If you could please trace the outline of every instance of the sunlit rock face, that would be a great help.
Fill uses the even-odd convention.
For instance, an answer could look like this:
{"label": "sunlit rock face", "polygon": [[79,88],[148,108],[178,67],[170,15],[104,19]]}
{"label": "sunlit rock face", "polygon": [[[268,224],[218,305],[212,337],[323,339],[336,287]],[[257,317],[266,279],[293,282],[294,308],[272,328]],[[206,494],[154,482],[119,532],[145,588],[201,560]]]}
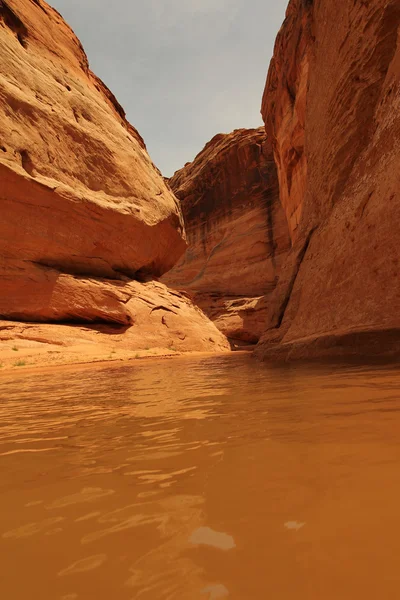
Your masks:
{"label": "sunlit rock face", "polygon": [[[112,282],[120,279],[127,287],[132,279],[146,280],[160,276],[171,268],[187,248],[180,205],[147,155],[144,143],[138,132],[127,121],[123,110],[107,87],[90,71],[87,58],[79,41],[57,12],[41,0],[0,0],[0,193],[1,210],[0,231],[0,267],[2,282],[0,297],[0,317],[33,321],[128,321],[121,286]],[[226,345],[223,337],[215,330],[221,344]],[[192,306],[194,321],[199,312]],[[128,318],[135,323],[134,315]]]}
{"label": "sunlit rock face", "polygon": [[189,247],[186,253],[172,270],[164,278],[166,284],[192,292],[195,300],[225,334],[233,338],[256,341],[265,327],[265,303],[259,299],[269,295],[275,286],[282,263],[290,247],[290,240],[285,214],[280,203],[277,176],[271,150],[267,143],[263,128],[249,130],[240,129],[228,134],[219,134],[212,139],[191,163],[187,164],[169,180],[169,184],[181,203],[186,228]]}
{"label": "sunlit rock face", "polygon": [[39,0],[2,0],[0,8],[0,38],[1,60],[0,99],[1,147],[0,154],[2,215],[0,235],[0,253],[8,258],[23,258],[28,261],[59,266],[64,270],[109,276],[119,272],[133,275],[140,270],[159,276],[171,267],[186,248],[179,208],[147,154],[143,141],[135,129],[125,120],[123,111],[109,90],[89,69],[87,59],[79,41],[57,12]]}
{"label": "sunlit rock face", "polygon": [[264,94],[262,109],[268,135],[272,143],[279,176],[281,201],[287,215],[293,246],[271,301],[268,328],[258,350],[259,356],[291,358],[332,354],[363,354],[398,353],[398,331],[400,324],[400,294],[398,285],[400,200],[399,195],[400,167],[400,47],[398,40],[400,5],[397,0],[375,0],[364,2],[321,0],[317,1],[291,0],[283,26],[278,36]]}
{"label": "sunlit rock face", "polygon": [[[79,357],[81,362],[89,362],[92,350],[115,349],[122,351],[122,359],[131,350],[172,349],[176,352],[197,351],[225,351],[230,349],[226,339],[209,319],[185,296],[168,288],[160,282],[152,281],[142,283],[135,281],[120,282],[96,278],[79,277],[58,273],[54,270],[38,267],[30,272],[30,287],[32,299],[28,307],[24,295],[24,277],[16,275],[12,292],[14,310],[8,315],[9,321],[0,320],[0,352],[7,349],[7,342],[13,338],[21,341],[38,343],[38,348],[51,344],[63,346],[63,352],[68,356],[70,346],[82,346]],[[3,295],[0,299],[0,312],[3,312]]]}

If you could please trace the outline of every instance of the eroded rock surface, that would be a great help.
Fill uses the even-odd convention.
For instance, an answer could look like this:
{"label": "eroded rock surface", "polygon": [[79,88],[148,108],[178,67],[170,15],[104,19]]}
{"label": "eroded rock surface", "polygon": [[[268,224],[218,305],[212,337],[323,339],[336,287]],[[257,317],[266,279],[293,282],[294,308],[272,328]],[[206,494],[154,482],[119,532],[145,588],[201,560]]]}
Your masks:
{"label": "eroded rock surface", "polygon": [[194,160],[179,171],[168,181],[181,203],[187,234],[189,247],[186,253],[173,269],[164,278],[166,284],[192,292],[195,300],[225,334],[233,338],[256,342],[265,328],[265,307],[259,298],[270,294],[276,284],[281,266],[290,246],[286,217],[279,200],[278,181],[271,151],[267,144],[263,128],[249,130],[241,129],[228,134],[219,134],[211,140]]}
{"label": "eroded rock surface", "polygon": [[213,322],[219,330],[225,334],[231,341],[233,348],[239,348],[257,343],[264,332],[269,314],[268,309],[269,294],[260,297],[230,296],[225,296],[217,294],[206,294],[198,293],[192,296],[193,302],[202,309]]}
{"label": "eroded rock surface", "polygon": [[0,95],[0,186],[2,217],[0,227],[0,257],[17,258],[52,266],[61,266],[63,270],[111,276],[119,272],[132,275],[141,270],[159,276],[171,267],[185,249],[181,217],[174,198],[153,166],[140,136],[126,120],[122,109],[107,88],[89,69],[87,58],[78,40],[57,12],[40,0],[2,0],[0,7],[0,48],[1,56]]}
{"label": "eroded rock surface", "polygon": [[314,2],[291,0],[284,24],[279,34],[263,100],[263,111],[268,135],[272,139],[281,187],[281,199],[287,214],[294,243],[271,301],[268,330],[257,351],[260,357],[291,358],[332,355],[397,355],[400,347],[400,290],[398,285],[400,196],[400,47],[399,40],[400,6],[398,0],[376,0],[364,2],[321,0]]}
{"label": "eroded rock surface", "polygon": [[[140,283],[136,281],[118,282],[96,278],[90,279],[69,275],[59,275],[54,271],[39,267],[34,275],[32,314],[36,322],[20,322],[20,310],[26,311],[22,296],[23,285],[13,293],[15,312],[7,314],[9,320],[0,322],[0,350],[3,367],[12,366],[21,359],[26,361],[26,366],[41,366],[47,362],[70,363],[82,363],[97,360],[110,360],[193,351],[202,352],[223,352],[230,349],[226,339],[210,320],[186,297],[158,282]],[[41,301],[43,294],[49,295],[45,302]],[[3,308],[0,299],[0,313]],[[19,352],[12,352],[12,348]]]}
{"label": "eroded rock surface", "polygon": [[[96,321],[129,324],[151,337],[145,344],[157,344],[155,322],[148,331],[145,325],[146,319],[136,319],[131,297],[146,297],[151,286],[153,305],[174,303],[175,294],[168,300],[168,291],[154,283],[129,283],[129,279],[145,280],[160,276],[174,265],[186,248],[182,215],[178,202],[149,158],[142,138],[127,121],[123,110],[107,87],[90,71],[87,58],[79,41],[57,12],[41,0],[0,0],[0,193],[1,212],[0,227],[0,317],[24,321]],[[188,328],[186,347],[192,349],[199,342],[199,349],[205,349],[204,336],[197,328],[201,321],[209,339],[208,330],[211,326],[219,342],[209,342],[209,349],[227,344],[219,332],[185,300],[185,315],[180,329]],[[161,343],[167,326],[162,325],[159,332]],[[193,328],[189,323],[189,312],[193,319]]]}

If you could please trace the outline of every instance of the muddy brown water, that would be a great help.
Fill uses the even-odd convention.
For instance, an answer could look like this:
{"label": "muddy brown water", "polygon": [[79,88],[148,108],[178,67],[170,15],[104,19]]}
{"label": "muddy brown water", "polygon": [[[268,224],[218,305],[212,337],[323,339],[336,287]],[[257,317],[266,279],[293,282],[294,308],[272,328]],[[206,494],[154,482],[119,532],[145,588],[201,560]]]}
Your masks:
{"label": "muddy brown water", "polygon": [[117,369],[54,372],[24,376],[19,372],[0,379],[0,598],[6,600],[216,600],[223,598],[238,600],[358,600],[398,597],[400,580],[400,369],[369,366],[302,366],[270,367],[246,356],[231,356],[154,361]]}

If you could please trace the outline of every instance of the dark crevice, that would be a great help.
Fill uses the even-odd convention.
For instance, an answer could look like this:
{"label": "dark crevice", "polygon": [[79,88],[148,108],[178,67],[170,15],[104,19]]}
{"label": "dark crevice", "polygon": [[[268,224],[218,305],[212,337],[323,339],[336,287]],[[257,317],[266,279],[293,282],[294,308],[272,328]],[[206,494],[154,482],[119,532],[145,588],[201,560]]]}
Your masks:
{"label": "dark crevice", "polygon": [[16,36],[20,44],[25,48],[27,47],[28,30],[24,24],[18,16],[8,5],[4,0],[0,0],[0,22],[2,21]]}
{"label": "dark crevice", "polygon": [[1,315],[0,313],[0,318],[5,321],[9,321],[25,323],[35,325],[45,324],[58,325],[77,326],[81,327],[86,325],[89,329],[107,326],[118,332],[124,331],[133,325],[132,318],[128,318],[124,321],[118,321],[110,319],[97,317],[96,319],[82,318],[77,317],[60,319],[54,318],[50,318],[46,319],[42,318],[27,317],[16,312],[15,314]]}
{"label": "dark crevice", "polygon": [[20,44],[25,48],[27,47],[27,44],[22,33],[18,33],[17,36],[17,38]]}
{"label": "dark crevice", "polygon": [[[63,262],[61,260],[53,261],[46,259],[33,260],[29,259],[21,259],[22,261],[36,266],[45,270],[57,271],[61,275],[70,275],[78,279],[85,279],[104,280],[118,283],[122,285],[126,283],[133,282],[143,283],[144,282],[137,278],[132,273],[128,276],[122,271],[115,269],[105,258],[94,256],[85,256],[71,255],[72,262],[76,256],[78,259],[78,264]],[[101,271],[94,265],[91,270],[82,269],[81,261],[86,261],[90,267],[90,261],[101,261],[108,267],[107,272]],[[120,300],[124,304],[128,303],[132,296],[127,294],[127,300]],[[146,280],[146,282],[158,281],[149,276]],[[142,300],[152,306],[152,303],[142,298]],[[176,293],[176,297],[182,297],[182,294]],[[172,304],[178,308],[178,305]]]}
{"label": "dark crevice", "polygon": [[288,81],[286,81],[286,86],[289,97],[292,105],[294,106],[296,99],[296,94],[294,90],[291,87]]}
{"label": "dark crevice", "polygon": [[231,347],[232,352],[233,351],[243,351],[248,350],[246,351],[252,352],[255,348],[257,344],[258,338],[257,341],[251,341],[243,340],[242,338],[238,337],[228,337],[228,341]]}
{"label": "dark crevice", "polygon": [[73,115],[74,117],[76,122],[78,123],[80,122],[79,115],[76,109],[74,108],[72,109]]}
{"label": "dark crevice", "polygon": [[183,297],[181,296],[188,297],[187,293],[185,292],[177,292],[171,289],[170,291],[169,289],[169,293],[171,296],[175,296],[181,299]]}
{"label": "dark crevice", "polygon": [[281,325],[283,321],[294,287],[300,270],[301,265],[304,259],[310,244],[311,240],[316,228],[312,228],[309,232],[303,245],[297,256],[292,275],[289,282],[283,302],[281,306],[277,321],[276,328],[278,329]]}
{"label": "dark crevice", "polygon": [[178,313],[175,311],[164,306],[163,307],[162,305],[154,307],[151,311],[152,314],[154,311],[163,310],[167,312],[169,312],[177,315]]}
{"label": "dark crevice", "polygon": [[21,163],[23,168],[29,175],[33,176],[34,172],[34,166],[32,161],[27,150],[21,150],[20,153],[21,159]]}
{"label": "dark crevice", "polygon": [[148,300],[144,297],[142,297],[140,298],[142,302],[148,304],[149,306],[153,306],[153,302],[152,302]]}
{"label": "dark crevice", "polygon": [[128,304],[128,301],[129,303],[131,299],[132,301],[132,295],[129,295],[129,293],[125,299],[120,298],[122,299],[120,299],[121,304],[125,304],[124,305]]}
{"label": "dark crevice", "polygon": [[[124,275],[119,273],[117,270],[113,270],[113,273],[102,273],[98,271],[87,271],[70,264],[63,264],[59,261],[54,262],[47,260],[30,260],[26,259],[24,261],[45,269],[48,269],[57,271],[61,274],[71,275],[77,278],[104,279],[114,281],[123,282],[135,280],[132,277],[128,278]],[[102,261],[108,265],[111,270],[112,268],[103,257],[95,257],[81,257],[88,261],[94,260],[98,260]]]}
{"label": "dark crevice", "polygon": [[265,205],[267,213],[267,228],[268,244],[270,253],[270,257],[272,261],[274,269],[276,268],[276,264],[275,257],[277,246],[274,234],[274,199],[268,199],[265,201]]}
{"label": "dark crevice", "polygon": [[82,110],[81,114],[82,118],[89,122],[92,122],[92,118],[89,113],[84,110]]}
{"label": "dark crevice", "polygon": [[153,280],[154,278],[152,272],[152,265],[141,268],[134,273],[126,271],[120,270],[119,272],[141,283],[146,283]]}
{"label": "dark crevice", "polygon": [[267,229],[268,244],[270,256],[275,270],[276,266],[275,257],[277,246],[274,234],[274,207],[277,191],[271,186],[270,182],[277,178],[276,168],[273,163],[273,174],[269,168],[264,168],[261,174],[261,179],[266,188],[263,191],[263,198],[264,206],[266,211]]}
{"label": "dark crevice", "polygon": [[373,195],[373,192],[370,192],[364,200],[362,201],[358,207],[356,214],[357,219],[361,219],[363,216],[366,208],[369,202]]}
{"label": "dark crevice", "polygon": [[88,329],[94,329],[100,333],[112,335],[115,334],[120,334],[125,332],[135,324],[131,319],[128,324],[121,324],[113,322],[107,322],[91,324],[89,325]]}
{"label": "dark crevice", "polygon": [[287,173],[287,177],[288,193],[291,194],[293,176],[293,172],[295,168],[298,164],[302,157],[303,153],[303,147],[300,151],[294,148],[291,148],[289,152],[288,159]]}

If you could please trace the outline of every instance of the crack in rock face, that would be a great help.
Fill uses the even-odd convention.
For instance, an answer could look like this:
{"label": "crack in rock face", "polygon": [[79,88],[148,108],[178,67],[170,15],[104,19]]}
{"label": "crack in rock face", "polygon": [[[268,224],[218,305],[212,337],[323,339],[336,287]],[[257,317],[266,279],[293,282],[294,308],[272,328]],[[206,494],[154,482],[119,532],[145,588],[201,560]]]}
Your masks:
{"label": "crack in rock face", "polygon": [[27,48],[28,29],[17,15],[8,5],[4,0],[0,0],[0,18],[4,23],[16,36],[20,44],[25,48]]}

